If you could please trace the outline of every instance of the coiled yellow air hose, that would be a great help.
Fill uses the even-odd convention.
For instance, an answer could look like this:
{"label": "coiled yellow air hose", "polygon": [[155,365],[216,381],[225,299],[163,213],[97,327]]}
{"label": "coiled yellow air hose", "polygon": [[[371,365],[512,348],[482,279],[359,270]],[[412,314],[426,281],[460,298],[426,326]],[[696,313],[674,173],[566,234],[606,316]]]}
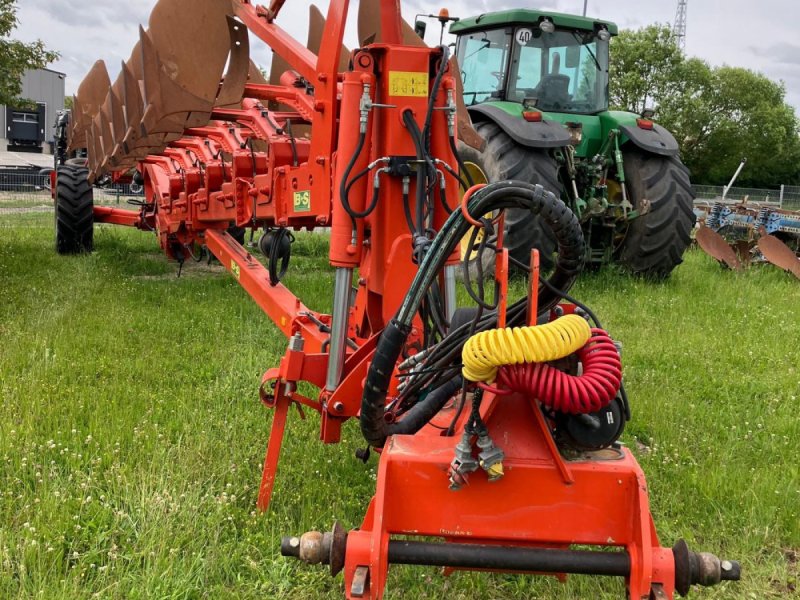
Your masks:
{"label": "coiled yellow air hose", "polygon": [[462,351],[463,375],[466,380],[473,381],[490,382],[494,380],[499,366],[529,363],[544,363],[568,356],[582,348],[588,341],[591,335],[591,330],[587,321],[579,315],[570,314],[561,317],[549,323],[535,326],[495,329],[473,335],[465,344]]}

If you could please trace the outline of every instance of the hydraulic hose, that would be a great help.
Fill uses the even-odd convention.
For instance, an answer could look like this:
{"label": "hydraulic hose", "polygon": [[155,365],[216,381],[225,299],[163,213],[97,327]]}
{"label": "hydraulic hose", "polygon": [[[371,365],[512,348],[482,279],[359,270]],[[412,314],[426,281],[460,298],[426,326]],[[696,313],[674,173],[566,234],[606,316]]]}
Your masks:
{"label": "hydraulic hose", "polygon": [[[411,323],[430,286],[461,239],[471,227],[461,211],[453,211],[433,241],[424,256],[403,302],[394,317],[381,334],[366,379],[361,408],[360,423],[363,435],[371,445],[381,447],[390,433],[384,416],[387,393],[396,362],[411,328]],[[507,208],[527,209],[536,214],[550,227],[557,241],[558,251],[554,272],[549,281],[552,287],[542,286],[539,297],[540,311],[550,310],[560,299],[551,289],[568,291],[582,269],[584,257],[584,243],[582,231],[577,218],[563,201],[541,187],[515,181],[502,181],[490,184],[473,194],[468,201],[467,212],[474,217]]]}
{"label": "hydraulic hose", "polygon": [[346,212],[350,215],[353,222],[353,227],[355,230],[355,219],[360,216],[350,205],[348,196],[349,190],[347,186],[349,176],[357,161],[365,145],[366,137],[366,133],[360,133],[356,148],[347,165],[343,174],[340,184],[340,195],[341,201]]}
{"label": "hydraulic hose", "polygon": [[423,138],[424,148],[427,153],[430,153],[431,133],[431,124],[435,108],[435,103],[443,77],[447,69],[449,58],[449,47],[445,45],[441,45],[437,47],[442,53],[440,65],[434,80],[429,97],[429,101],[426,113],[426,116],[423,128]]}
{"label": "hydraulic hose", "polygon": [[546,324],[534,326],[494,329],[473,335],[465,344],[462,351],[463,373],[464,378],[470,381],[490,382],[494,380],[499,367],[529,363],[544,363],[565,357],[584,347],[591,335],[591,330],[587,321],[578,315],[570,314]]}
{"label": "hydraulic hose", "polygon": [[414,434],[427,424],[444,406],[448,400],[462,387],[462,378],[457,376],[431,391],[426,397],[407,411],[398,422],[390,424],[387,428],[387,435],[402,434]]}
{"label": "hydraulic hose", "polygon": [[610,403],[620,390],[622,375],[621,359],[613,341],[603,329],[592,328],[590,341],[578,351],[578,356],[583,368],[582,374],[577,376],[566,373],[544,363],[529,363],[504,366],[497,370],[496,391],[521,392],[535,397],[543,404],[558,412],[570,414],[586,414],[599,411]]}

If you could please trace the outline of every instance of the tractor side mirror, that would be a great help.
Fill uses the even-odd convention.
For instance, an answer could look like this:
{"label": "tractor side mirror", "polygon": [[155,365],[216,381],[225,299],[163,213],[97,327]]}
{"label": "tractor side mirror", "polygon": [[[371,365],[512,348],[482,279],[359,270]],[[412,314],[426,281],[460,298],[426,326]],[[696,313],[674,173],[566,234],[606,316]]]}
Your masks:
{"label": "tractor side mirror", "polygon": [[578,68],[580,64],[581,54],[581,46],[568,46],[566,49],[565,63],[565,67],[569,69],[574,69]]}
{"label": "tractor side mirror", "polygon": [[416,20],[414,28],[415,33],[422,39],[424,40],[425,35],[427,27],[427,23],[421,20]]}

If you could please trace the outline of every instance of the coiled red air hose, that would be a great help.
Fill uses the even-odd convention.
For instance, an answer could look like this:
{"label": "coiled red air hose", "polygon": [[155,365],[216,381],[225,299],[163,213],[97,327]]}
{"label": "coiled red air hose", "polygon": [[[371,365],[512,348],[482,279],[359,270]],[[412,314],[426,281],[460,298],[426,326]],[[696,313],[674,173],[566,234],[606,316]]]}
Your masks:
{"label": "coiled red air hose", "polygon": [[603,329],[593,328],[591,339],[576,353],[583,367],[583,373],[577,376],[566,373],[544,363],[530,363],[503,366],[498,370],[495,385],[497,389],[530,394],[536,398],[543,404],[559,412],[571,414],[584,414],[598,411],[610,403],[619,391],[622,375],[620,356],[610,336]]}

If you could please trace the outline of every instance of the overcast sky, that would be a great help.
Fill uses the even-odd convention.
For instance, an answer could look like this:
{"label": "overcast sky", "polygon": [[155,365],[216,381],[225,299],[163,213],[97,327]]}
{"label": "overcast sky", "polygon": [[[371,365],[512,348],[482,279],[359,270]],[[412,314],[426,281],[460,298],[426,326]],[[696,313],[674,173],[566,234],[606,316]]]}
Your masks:
{"label": "overcast sky", "polygon": [[[788,102],[800,110],[800,39],[797,28],[800,12],[800,0],[688,0],[687,53],[704,59],[714,65],[726,64],[750,68],[785,82]],[[14,36],[26,41],[42,38],[50,48],[61,52],[61,59],[51,67],[67,73],[67,93],[72,94],[93,62],[100,58],[106,60],[113,82],[119,69],[119,62],[128,57],[137,39],[139,23],[146,23],[155,0],[18,0],[20,26]],[[622,28],[634,28],[654,22],[673,23],[678,0],[588,0],[588,15],[614,21]],[[405,18],[412,23],[416,12],[436,12],[445,5],[453,16],[473,16],[486,12],[522,6],[528,3],[511,0],[460,0],[456,3],[435,3],[428,0],[401,0]],[[306,41],[308,0],[288,0],[277,22],[299,40]],[[580,14],[583,9],[583,0],[544,0],[537,8]],[[255,39],[251,45],[253,58],[260,65],[269,65],[270,53],[263,43]],[[353,0],[346,44],[352,48],[355,44],[355,22],[358,0]],[[430,23],[428,31],[429,42],[435,38],[436,23]],[[327,5],[320,1],[319,5],[325,13]]]}

